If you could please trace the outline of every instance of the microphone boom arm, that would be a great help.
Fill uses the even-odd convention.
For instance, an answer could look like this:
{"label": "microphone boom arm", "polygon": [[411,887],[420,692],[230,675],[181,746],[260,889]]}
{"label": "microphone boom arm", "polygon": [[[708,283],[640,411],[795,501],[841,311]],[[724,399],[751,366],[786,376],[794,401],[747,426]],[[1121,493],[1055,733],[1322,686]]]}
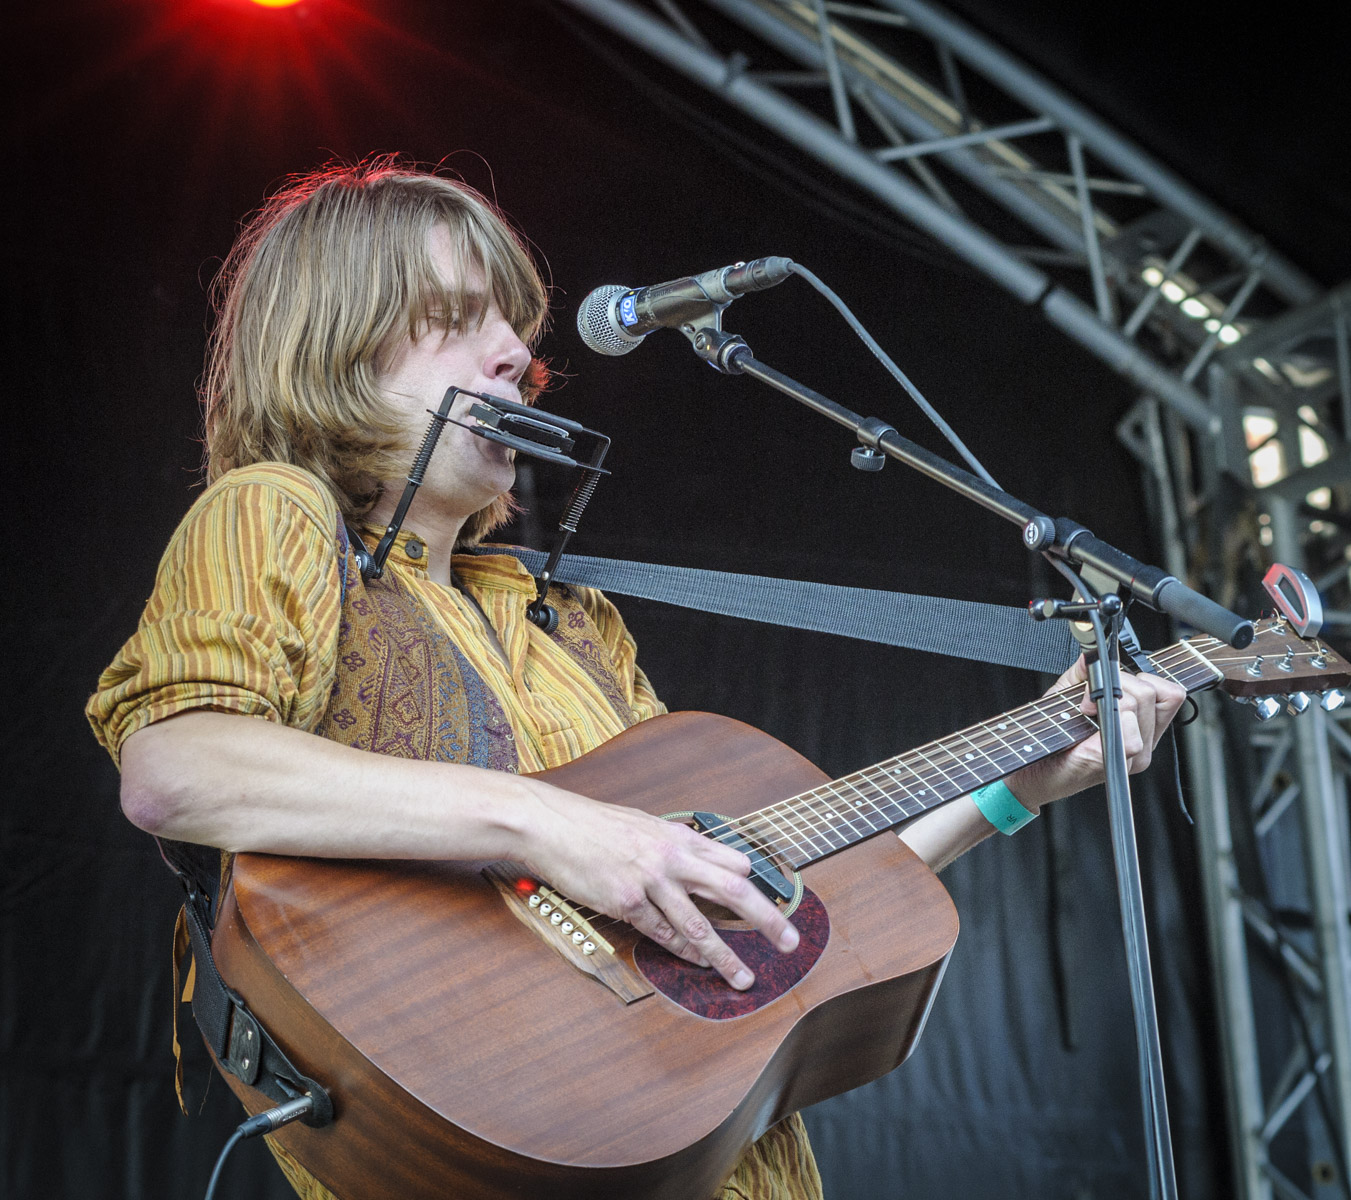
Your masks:
{"label": "microphone boom arm", "polygon": [[756,359],[744,339],[720,329],[720,309],[717,322],[686,331],[698,355],[724,374],[746,374],[778,390],[838,424],[850,429],[863,447],[901,462],[1022,528],[1023,545],[1079,567],[1090,567],[1101,571],[1143,603],[1241,650],[1252,642],[1254,633],[1253,623],[1222,607],[1157,567],[1148,566],[1091,534],[1086,528],[1065,518],[1055,519],[902,436],[893,426],[875,417],[865,418]]}

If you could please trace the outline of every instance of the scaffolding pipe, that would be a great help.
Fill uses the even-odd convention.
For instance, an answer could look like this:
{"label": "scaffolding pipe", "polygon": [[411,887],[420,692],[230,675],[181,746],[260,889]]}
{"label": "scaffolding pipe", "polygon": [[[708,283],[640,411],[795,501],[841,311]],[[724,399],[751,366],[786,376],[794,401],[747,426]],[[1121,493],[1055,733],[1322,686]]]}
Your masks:
{"label": "scaffolding pipe", "polygon": [[[1295,725],[1295,746],[1310,913],[1319,966],[1326,1047],[1333,1057],[1327,1075],[1335,1098],[1332,1134],[1346,1153],[1351,1149],[1351,900],[1351,852],[1345,843],[1345,821],[1338,809],[1346,807],[1346,796],[1334,773],[1323,711],[1314,705]],[[1274,549],[1288,561],[1300,561],[1299,527],[1294,503],[1272,496],[1270,510]]]}
{"label": "scaffolding pipe", "polygon": [[1221,1042],[1231,1164],[1235,1179],[1235,1195],[1248,1200],[1272,1200],[1272,1185],[1265,1171],[1267,1163],[1266,1143],[1261,1135],[1264,1114],[1258,1066],[1252,1050],[1258,1040],[1252,999],[1244,918],[1232,840],[1222,726],[1216,712],[1216,697],[1198,697],[1199,718],[1182,731],[1195,817],[1199,865],[1205,904],[1206,925],[1219,1036]]}
{"label": "scaffolding pipe", "polygon": [[565,0],[569,4],[630,40],[815,157],[927,232],[1025,304],[1039,306],[1049,321],[1139,387],[1163,399],[1200,433],[1215,434],[1220,424],[1198,392],[1156,363],[1117,330],[1102,323],[1091,308],[964,218],[954,215],[867,152],[846,141],[838,131],[797,104],[750,78],[740,63],[728,61],[687,41],[674,29],[622,0]]}
{"label": "scaffolding pipe", "polygon": [[[935,152],[947,166],[1060,249],[1077,253],[1082,251],[1077,223],[1069,212],[1057,213],[1012,180],[999,176],[963,146]],[[825,69],[822,43],[774,15],[755,0],[704,0],[707,5],[729,17],[784,54],[809,66]],[[944,138],[947,134],[853,65],[841,64],[856,88],[911,138],[930,143]]]}
{"label": "scaffolding pipe", "polygon": [[1292,305],[1312,302],[1323,290],[1307,274],[1271,250],[1267,244],[1138,148],[1123,139],[1097,117],[958,20],[920,0],[880,0],[889,8],[907,18],[915,28],[950,48],[952,52],[1037,111],[1052,116],[1059,127],[1080,137],[1093,153],[1125,175],[1144,184],[1162,204],[1183,216],[1189,223],[1205,230],[1208,236],[1252,268],[1260,267],[1273,289]]}

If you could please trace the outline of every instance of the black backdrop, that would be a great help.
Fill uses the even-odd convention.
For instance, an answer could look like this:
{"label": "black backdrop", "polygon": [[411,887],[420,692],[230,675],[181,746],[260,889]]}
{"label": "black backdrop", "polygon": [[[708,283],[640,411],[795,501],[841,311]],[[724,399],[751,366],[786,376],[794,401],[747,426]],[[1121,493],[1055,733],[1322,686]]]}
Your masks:
{"label": "black backdrop", "polygon": [[[267,13],[220,0],[84,0],[7,15],[13,184],[5,190],[5,372],[11,447],[6,800],[0,820],[0,1195],[24,1198],[198,1196],[236,1114],[218,1082],[194,1121],[176,1115],[168,1050],[169,938],[177,897],[148,840],[119,816],[115,771],[87,732],[80,708],[101,668],[134,624],[163,544],[195,492],[199,454],[192,385],[201,364],[206,283],[241,217],[285,174],[339,156],[394,150],[447,167],[494,196],[536,243],[556,289],[556,327],[543,346],[563,380],[549,403],[613,436],[612,466],[574,550],[1018,604],[1046,585],[1006,527],[893,465],[879,477],[850,470],[848,437],[747,381],[714,378],[673,334],[613,363],[589,356],[570,327],[575,303],[598,282],[645,283],[763,253],[791,255],[836,286],[1009,489],[1149,558],[1135,470],[1111,433],[1132,394],[1100,366],[921,236],[874,216],[791,154],[786,171],[754,153],[755,129],[698,114],[701,98],[546,3],[308,2],[299,12]],[[1058,807],[1014,840],[992,839],[946,873],[965,926],[922,1046],[900,1072],[807,1113],[831,1198],[1145,1195],[1130,1019],[1101,796]],[[1307,95],[1319,65],[1333,66],[1330,30],[1268,32],[1264,46],[1228,27],[1179,30],[1160,4],[1114,26],[1067,6],[970,4],[966,8],[1264,229],[1329,284],[1345,275],[1344,192],[1323,184],[1335,125]],[[625,602],[647,668],[672,707],[718,710],[764,727],[837,774],[1024,700],[1041,682],[1027,675]],[[1190,831],[1148,781],[1136,795],[1183,1195],[1225,1196],[1226,1165]],[[936,446],[865,352],[799,280],[728,314],[764,359]],[[229,1170],[231,1195],[286,1195],[261,1146],[244,1147]],[[560,495],[542,472],[539,507],[546,527]],[[1208,36],[1225,51],[1206,71]]]}

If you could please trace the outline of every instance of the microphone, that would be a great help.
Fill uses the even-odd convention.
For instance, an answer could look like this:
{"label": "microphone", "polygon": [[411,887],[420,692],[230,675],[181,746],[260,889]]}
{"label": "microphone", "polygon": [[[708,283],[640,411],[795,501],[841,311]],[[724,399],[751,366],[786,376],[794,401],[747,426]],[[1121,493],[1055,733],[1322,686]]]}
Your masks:
{"label": "microphone", "polygon": [[594,351],[611,357],[628,353],[649,333],[658,328],[679,327],[714,308],[719,310],[746,293],[765,290],[787,279],[794,264],[791,259],[775,256],[715,269],[699,275],[635,289],[619,285],[603,285],[590,292],[578,309],[577,326],[581,338]]}

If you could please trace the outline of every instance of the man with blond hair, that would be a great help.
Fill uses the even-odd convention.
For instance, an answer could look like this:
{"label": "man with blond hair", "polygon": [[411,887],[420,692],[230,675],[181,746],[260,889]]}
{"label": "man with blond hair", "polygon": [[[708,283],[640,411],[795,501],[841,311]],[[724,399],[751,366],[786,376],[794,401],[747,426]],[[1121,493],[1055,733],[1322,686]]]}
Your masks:
{"label": "man with blond hair", "polygon": [[[526,617],[535,585],[515,556],[474,548],[511,513],[512,452],[449,424],[385,567],[391,601],[381,619],[403,624],[425,649],[426,676],[403,684],[422,691],[407,728],[351,677],[354,588],[345,585],[350,536],[373,546],[392,515],[427,416],[451,386],[529,401],[545,376],[531,352],[545,320],[546,291],[523,245],[488,202],[462,184],[386,160],[299,177],[272,198],[247,227],[216,280],[218,313],[203,387],[209,484],[170,541],[139,628],[103,675],[88,710],[96,734],[121,765],[124,813],[154,835],[222,849],[318,857],[518,861],[575,901],[625,921],[676,955],[714,970],[738,990],[754,978],[695,905],[695,896],[733,910],[783,953],[797,946],[797,932],[750,882],[747,857],[680,824],[579,796],[530,776],[577,757],[664,709],[636,661],[635,646],[613,605],[590,588],[558,589],[559,630],[547,635]],[[721,1195],[772,1200],[817,1198],[821,1184],[798,1116],[776,1124],[745,1155]],[[994,830],[969,797],[912,821],[902,836],[936,870]],[[1032,811],[1101,777],[1097,738],[1009,778],[1010,796]],[[1181,701],[1181,689],[1157,679],[1128,679],[1122,705],[1130,767],[1140,770]],[[331,1195],[278,1147],[273,1147],[293,1184],[306,1197]],[[458,396],[451,416],[462,416],[470,400]]]}

